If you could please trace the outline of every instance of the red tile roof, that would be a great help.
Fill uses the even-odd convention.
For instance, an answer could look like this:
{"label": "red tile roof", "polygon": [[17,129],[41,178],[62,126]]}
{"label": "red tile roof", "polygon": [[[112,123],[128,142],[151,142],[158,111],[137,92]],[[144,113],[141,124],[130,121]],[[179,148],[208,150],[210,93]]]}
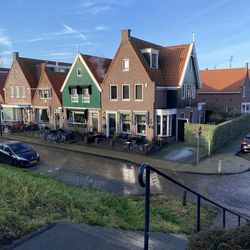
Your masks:
{"label": "red tile roof", "polygon": [[105,76],[112,61],[111,59],[99,57],[89,55],[81,54],[82,57],[86,63],[96,80],[100,85],[102,83]]}
{"label": "red tile roof", "polygon": [[199,92],[240,92],[240,87],[242,87],[243,86],[246,73],[246,69],[244,68],[235,68],[231,69],[224,69],[206,70],[202,70],[200,71],[200,75],[202,83],[202,87]]}
{"label": "red tile roof", "polygon": [[67,73],[57,72],[53,72],[46,70],[46,74],[56,94],[60,101],[61,103],[62,101],[60,90],[62,86],[67,75]]}
{"label": "red tile roof", "polygon": [[[178,45],[174,46],[169,46],[165,47],[148,42],[134,37],[131,37],[129,40],[149,76],[152,81],[156,82],[157,85],[164,86],[168,86],[170,87],[179,85],[184,68],[185,63],[187,58],[189,49],[191,44]],[[153,48],[159,50],[159,65],[158,69],[151,69],[148,64],[146,60],[140,50],[146,48]]]}
{"label": "red tile roof", "polygon": [[[36,89],[38,85],[40,76],[39,77],[38,71],[37,69],[39,64],[43,63],[52,64],[57,65],[55,64],[67,66],[71,66],[71,64],[58,62],[52,61],[47,61],[38,59],[34,59],[19,57],[18,60],[20,66],[30,86],[30,88]],[[36,91],[33,91],[31,92],[33,96],[32,95],[32,99]]]}

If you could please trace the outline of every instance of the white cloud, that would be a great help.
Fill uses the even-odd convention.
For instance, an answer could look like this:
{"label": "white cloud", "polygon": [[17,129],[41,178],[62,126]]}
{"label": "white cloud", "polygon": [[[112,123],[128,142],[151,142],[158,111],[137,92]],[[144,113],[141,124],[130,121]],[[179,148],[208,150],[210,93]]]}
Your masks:
{"label": "white cloud", "polygon": [[106,26],[97,26],[97,28],[96,26],[94,30],[97,31],[103,31],[111,29],[110,28]]}
{"label": "white cloud", "polygon": [[12,44],[12,43],[9,37],[5,35],[5,30],[1,28],[0,29],[0,46],[11,48]]}
{"label": "white cloud", "polygon": [[76,34],[80,36],[78,37],[84,38],[82,39],[87,40],[87,37],[79,31],[76,30],[69,26],[65,24],[61,23],[61,24],[64,28],[64,32],[60,33],[63,34]]}

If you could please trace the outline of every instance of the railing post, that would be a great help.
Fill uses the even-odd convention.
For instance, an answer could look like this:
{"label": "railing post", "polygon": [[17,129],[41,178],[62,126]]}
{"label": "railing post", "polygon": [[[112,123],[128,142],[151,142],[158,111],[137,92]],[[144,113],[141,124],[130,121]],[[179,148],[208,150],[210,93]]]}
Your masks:
{"label": "railing post", "polygon": [[223,210],[223,228],[225,228],[225,221],[226,217],[225,219],[226,213],[226,211],[224,207]]}
{"label": "railing post", "polygon": [[149,240],[149,236],[148,231],[149,233],[149,228],[150,210],[150,168],[148,167],[146,167],[146,182],[145,189],[146,187],[145,202],[145,220],[144,237],[144,250],[148,250]]}
{"label": "railing post", "polygon": [[196,214],[197,212],[196,219],[196,232],[199,232],[200,230],[200,196],[197,196],[197,209]]}
{"label": "railing post", "polygon": [[238,217],[238,227],[240,227],[241,221],[241,217],[239,215]]}

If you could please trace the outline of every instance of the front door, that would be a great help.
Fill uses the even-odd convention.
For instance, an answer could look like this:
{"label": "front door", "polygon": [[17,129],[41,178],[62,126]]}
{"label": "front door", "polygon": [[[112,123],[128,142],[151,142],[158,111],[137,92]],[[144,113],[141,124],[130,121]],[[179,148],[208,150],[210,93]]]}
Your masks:
{"label": "front door", "polygon": [[113,136],[116,131],[116,114],[108,114],[108,122],[109,126],[108,131],[109,133],[108,134],[109,136]]}
{"label": "front door", "polygon": [[187,121],[186,119],[178,119],[178,141],[183,141],[185,140],[184,131],[185,133],[184,125]]}
{"label": "front door", "polygon": [[60,114],[57,112],[55,112],[54,115],[55,129],[59,129],[60,127]]}
{"label": "front door", "polygon": [[92,120],[91,122],[92,126],[92,131],[94,132],[98,131],[98,122],[99,124],[98,119],[98,113],[92,113],[92,118],[91,116]]}

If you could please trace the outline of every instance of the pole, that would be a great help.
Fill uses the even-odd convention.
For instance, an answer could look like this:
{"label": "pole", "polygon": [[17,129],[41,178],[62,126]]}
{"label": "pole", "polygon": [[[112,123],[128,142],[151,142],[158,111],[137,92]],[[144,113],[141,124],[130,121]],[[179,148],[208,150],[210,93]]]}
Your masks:
{"label": "pole", "polygon": [[199,160],[199,144],[200,144],[199,140],[200,140],[199,136],[197,136],[197,162],[196,162],[198,166]]}
{"label": "pole", "polygon": [[149,226],[150,208],[150,169],[148,166],[146,169],[146,185],[145,204],[145,221],[144,238],[144,250],[148,250],[149,248]]}
{"label": "pole", "polygon": [[2,108],[0,105],[0,134],[2,137],[2,129],[3,131],[2,124]]}

